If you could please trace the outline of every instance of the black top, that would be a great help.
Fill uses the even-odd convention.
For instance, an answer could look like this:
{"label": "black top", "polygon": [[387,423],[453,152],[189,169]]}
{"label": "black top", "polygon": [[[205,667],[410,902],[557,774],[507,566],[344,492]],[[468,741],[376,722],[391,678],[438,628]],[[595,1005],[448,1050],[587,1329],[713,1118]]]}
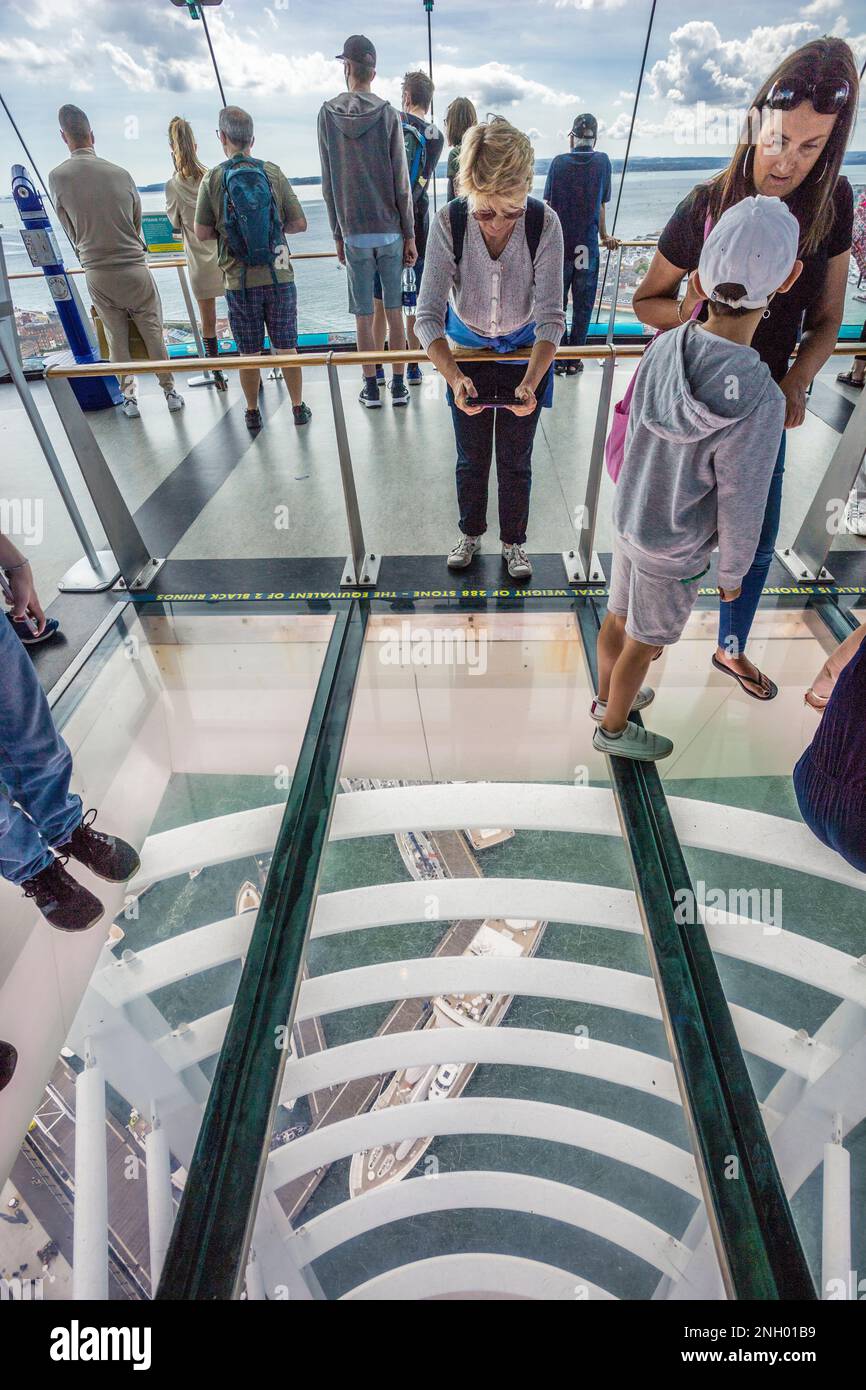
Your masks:
{"label": "black top", "polygon": [[806,753],[815,767],[841,786],[866,796],[866,688],[866,641],[864,641],[838,677],[818,728]]}
{"label": "black top", "polygon": [[[840,175],[834,193],[835,218],[829,234],[815,253],[803,257],[803,271],[791,290],[774,298],[769,307],[769,317],[759,322],[752,345],[769,367],[775,381],[780,381],[787,372],[791,354],[799,338],[804,310],[808,327],[808,310],[818,299],[823,289],[828,259],[849,250],[852,242],[853,220],[853,193],[848,180]],[[709,192],[708,185],[698,185],[679,205],[659,238],[658,249],[672,264],[690,273],[697,268],[702,247]],[[785,202],[799,223],[798,197],[796,191]],[[699,317],[704,320],[708,312],[704,306]]]}

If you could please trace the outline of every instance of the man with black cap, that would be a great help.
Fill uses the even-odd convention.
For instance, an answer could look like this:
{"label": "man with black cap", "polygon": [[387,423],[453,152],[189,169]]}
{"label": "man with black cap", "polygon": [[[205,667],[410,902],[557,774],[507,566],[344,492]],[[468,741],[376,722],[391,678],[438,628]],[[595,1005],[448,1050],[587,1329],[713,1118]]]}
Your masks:
{"label": "man with black cap", "polygon": [[[599,244],[614,250],[620,243],[606,232],[605,205],[611,198],[611,164],[607,155],[595,150],[599,125],[593,115],[586,113],[575,118],[569,137],[570,153],[556,156],[550,164],[543,197],[558,214],[563,230],[564,247],[563,308],[567,309],[569,292],[572,298],[572,324],[562,341],[563,345],[580,346],[585,344],[596,293],[599,269]],[[554,370],[559,374],[575,375],[583,369],[582,360],[567,363],[555,363]]]}
{"label": "man with black cap", "polygon": [[[380,278],[390,344],[395,349],[406,342],[402,313],[402,271],[417,262],[413,208],[401,121],[396,109],[371,91],[377,56],[372,42],[363,35],[351,35],[338,56],[343,62],[347,91],[324,103],[319,113],[318,128],[323,194],[338,256],[348,271],[350,312],[356,317],[358,349],[374,350],[373,284],[376,271]],[[381,406],[374,362],[364,366],[365,383],[359,399],[367,409]],[[391,386],[392,405],[406,405],[410,399],[401,364],[395,364]]]}

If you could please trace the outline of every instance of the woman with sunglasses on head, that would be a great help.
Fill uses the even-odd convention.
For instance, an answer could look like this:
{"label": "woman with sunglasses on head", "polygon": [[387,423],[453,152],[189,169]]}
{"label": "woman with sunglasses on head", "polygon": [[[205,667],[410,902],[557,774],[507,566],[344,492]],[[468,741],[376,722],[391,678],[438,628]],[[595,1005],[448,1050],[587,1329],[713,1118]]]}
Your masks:
{"label": "woman with sunglasses on head", "polygon": [[[804,423],[807,388],[832,353],[842,319],[852,240],[853,194],[840,169],[857,115],[858,75],[850,47],[840,39],[825,38],[808,43],[785,59],[761,87],[752,104],[747,128],[728,167],[708,183],[697,186],[678,208],[662,232],[651,266],[633,298],[637,318],[656,329],[668,329],[688,320],[700,302],[690,277],[683,300],[677,299],[680,283],[697,268],[706,230],[731,205],[756,194],[781,198],[799,222],[802,273],[789,292],[775,296],[751,343],[786,396],[786,430]],[[744,650],[772,558],[779,525],[785,446],[783,434],[756,556],[737,599],[721,607],[719,641],[712,665],[737,681],[746,694],[763,701],[774,698],[778,687],[748,659]],[[792,366],[789,361],[799,340],[799,352]]]}
{"label": "woman with sunglasses on head", "polygon": [[[462,140],[457,198],[440,211],[430,231],[415,331],[430,359],[446,381],[457,446],[456,474],[460,536],[446,559],[450,569],[463,570],[470,565],[486,527],[488,480],[495,445],[502,557],[513,579],[529,579],[533,570],[525,551],[530,496],[532,448],[541,408],[552,403],[553,376],[551,366],[564,329],[561,276],[563,241],[559,219],[549,206],[528,196],[534,173],[534,153],[528,137],[500,117],[468,129]],[[526,349],[528,362],[456,362],[450,345],[503,353]]]}

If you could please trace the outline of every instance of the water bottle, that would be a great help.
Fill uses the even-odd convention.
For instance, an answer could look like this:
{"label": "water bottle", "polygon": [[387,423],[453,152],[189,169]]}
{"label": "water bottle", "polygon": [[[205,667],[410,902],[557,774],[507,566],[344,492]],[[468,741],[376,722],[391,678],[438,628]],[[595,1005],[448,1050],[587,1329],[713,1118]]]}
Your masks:
{"label": "water bottle", "polygon": [[404,309],[414,310],[417,302],[417,295],[416,278],[414,268],[408,266],[404,268],[402,275],[402,305]]}

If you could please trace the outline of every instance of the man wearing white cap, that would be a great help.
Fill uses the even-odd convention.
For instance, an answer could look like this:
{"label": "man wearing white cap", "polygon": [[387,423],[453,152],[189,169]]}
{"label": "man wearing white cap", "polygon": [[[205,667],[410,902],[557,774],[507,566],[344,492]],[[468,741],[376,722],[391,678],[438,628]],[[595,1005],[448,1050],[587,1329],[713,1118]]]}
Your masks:
{"label": "man wearing white cap", "polygon": [[669,755],[673,742],[635,724],[628,715],[649,705],[655,692],[641,685],[656,653],[681,637],[715,547],[719,550],[716,580],[722,602],[733,602],[755,555],[772,473],[785,420],[785,399],[750,341],[774,294],[787,291],[800,274],[798,222],[779,197],[744,198],[725,212],[707,237],[693,281],[695,293],[708,302],[707,323],[688,322],[661,335],[644,356],[636,379],[614,509],[614,554],[608,612],[600,634],[598,696],[591,711],[598,724],[592,743],[599,751],[649,761]]}

